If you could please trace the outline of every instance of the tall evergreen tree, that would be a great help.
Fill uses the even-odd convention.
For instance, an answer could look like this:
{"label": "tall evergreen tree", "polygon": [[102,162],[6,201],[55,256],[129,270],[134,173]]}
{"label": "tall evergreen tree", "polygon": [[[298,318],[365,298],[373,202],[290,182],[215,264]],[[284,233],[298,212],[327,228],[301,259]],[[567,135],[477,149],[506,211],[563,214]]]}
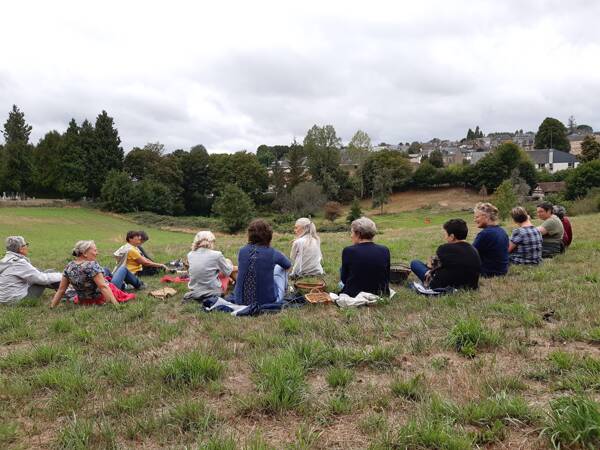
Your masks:
{"label": "tall evergreen tree", "polygon": [[59,191],[65,198],[77,200],[86,195],[87,191],[85,154],[81,146],[80,137],[80,128],[76,123],[75,119],[71,119],[68,127],[63,136],[60,147],[60,168],[58,186]]}
{"label": "tall evergreen tree", "polygon": [[26,123],[24,115],[16,105],[14,104],[4,125],[3,135],[5,140],[2,171],[4,175],[4,184],[3,188],[15,192],[20,192],[31,193],[33,190],[33,183],[31,182],[32,170],[33,149],[29,142],[29,137],[32,127]]}
{"label": "tall evergreen tree", "polygon": [[114,170],[122,170],[123,166],[124,153],[121,145],[121,140],[112,118],[103,110],[97,117],[94,125],[95,135],[95,148],[93,160],[94,173],[93,180],[90,184],[91,190],[89,194],[94,197],[99,196],[102,183],[109,171]]}
{"label": "tall evergreen tree", "polygon": [[62,137],[60,133],[54,130],[47,133],[39,142],[35,148],[33,154],[33,181],[36,187],[36,192],[40,195],[53,197],[60,194],[59,188],[61,157],[61,151]]}

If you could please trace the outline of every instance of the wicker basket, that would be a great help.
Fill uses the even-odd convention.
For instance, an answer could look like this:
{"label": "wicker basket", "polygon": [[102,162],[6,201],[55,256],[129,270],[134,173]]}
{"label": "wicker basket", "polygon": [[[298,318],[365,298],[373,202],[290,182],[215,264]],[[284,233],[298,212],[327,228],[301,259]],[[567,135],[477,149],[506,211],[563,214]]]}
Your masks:
{"label": "wicker basket", "polygon": [[332,301],[328,293],[322,291],[317,289],[313,289],[310,293],[305,294],[304,296],[308,302],[313,304],[322,303],[331,303]]}
{"label": "wicker basket", "polygon": [[303,281],[299,280],[294,283],[294,287],[299,290],[305,290],[319,292],[325,292],[326,284],[325,280],[311,281]]}
{"label": "wicker basket", "polygon": [[409,274],[410,274],[411,270],[408,266],[402,263],[392,263],[390,269],[390,282],[396,284],[400,284],[407,280]]}

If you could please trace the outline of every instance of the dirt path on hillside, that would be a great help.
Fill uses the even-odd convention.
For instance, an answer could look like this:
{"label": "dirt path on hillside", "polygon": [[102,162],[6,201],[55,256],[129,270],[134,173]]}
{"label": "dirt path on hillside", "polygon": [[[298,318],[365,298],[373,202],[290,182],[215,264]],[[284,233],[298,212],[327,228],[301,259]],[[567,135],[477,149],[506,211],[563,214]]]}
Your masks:
{"label": "dirt path on hillside", "polygon": [[[459,210],[464,209],[472,209],[474,205],[482,199],[477,192],[469,189],[459,188],[440,188],[432,190],[414,190],[393,194],[390,202],[385,207],[385,213],[393,213],[410,211],[426,207],[430,207],[434,209]],[[362,209],[371,214],[379,212],[379,209],[371,209],[371,200],[366,200],[362,202]]]}

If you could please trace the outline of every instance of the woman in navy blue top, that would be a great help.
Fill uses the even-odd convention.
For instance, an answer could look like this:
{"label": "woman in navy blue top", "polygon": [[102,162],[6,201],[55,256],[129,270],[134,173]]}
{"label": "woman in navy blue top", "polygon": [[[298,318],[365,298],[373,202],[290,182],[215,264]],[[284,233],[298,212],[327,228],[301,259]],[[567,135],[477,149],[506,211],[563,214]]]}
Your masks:
{"label": "woman in navy blue top", "polygon": [[287,285],[287,270],[291,268],[291,263],[287,257],[277,250],[270,247],[272,236],[272,228],[267,222],[261,219],[256,219],[249,224],[248,231],[248,244],[241,248],[238,255],[238,274],[235,287],[233,302],[244,305],[273,303],[282,301]]}
{"label": "woman in navy blue top", "polygon": [[390,252],[388,248],[374,243],[373,238],[376,233],[376,227],[373,221],[364,216],[351,223],[351,238],[354,245],[344,248],[342,254],[341,281],[343,285],[341,292],[355,298],[361,292],[366,292],[378,295],[389,295],[390,265]]}
{"label": "woman in navy blue top", "polygon": [[482,229],[474,240],[473,245],[479,253],[481,261],[481,274],[485,277],[503,276],[508,272],[509,258],[508,250],[509,244],[509,238],[505,230],[498,225],[498,209],[493,205],[489,203],[478,203],[474,210],[474,220],[478,227]]}

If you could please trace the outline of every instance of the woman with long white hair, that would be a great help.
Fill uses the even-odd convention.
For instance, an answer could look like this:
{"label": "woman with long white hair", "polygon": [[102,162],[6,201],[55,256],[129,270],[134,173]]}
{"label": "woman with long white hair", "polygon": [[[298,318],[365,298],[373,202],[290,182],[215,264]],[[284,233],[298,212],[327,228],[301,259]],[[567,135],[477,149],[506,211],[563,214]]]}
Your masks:
{"label": "woman with long white hair", "polygon": [[292,278],[298,278],[310,276],[319,276],[325,274],[321,265],[322,259],[322,255],[320,247],[320,239],[317,234],[315,225],[309,218],[300,218],[295,222],[294,231],[296,238],[293,242],[290,256],[293,263],[293,267],[290,276]]}

